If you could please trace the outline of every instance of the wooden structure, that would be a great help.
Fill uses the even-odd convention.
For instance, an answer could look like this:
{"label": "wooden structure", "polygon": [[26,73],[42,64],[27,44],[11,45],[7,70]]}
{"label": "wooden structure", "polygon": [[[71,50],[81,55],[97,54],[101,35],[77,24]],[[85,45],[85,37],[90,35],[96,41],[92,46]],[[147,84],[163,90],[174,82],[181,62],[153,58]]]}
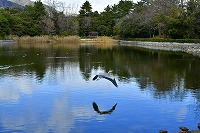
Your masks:
{"label": "wooden structure", "polygon": [[90,32],[89,31],[88,36],[98,36],[98,32],[94,31]]}

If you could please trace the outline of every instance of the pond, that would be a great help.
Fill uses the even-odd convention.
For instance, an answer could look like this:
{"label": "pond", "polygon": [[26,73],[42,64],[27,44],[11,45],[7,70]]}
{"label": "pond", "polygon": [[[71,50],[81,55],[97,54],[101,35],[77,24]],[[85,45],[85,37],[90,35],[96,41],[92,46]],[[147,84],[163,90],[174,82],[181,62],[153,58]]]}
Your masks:
{"label": "pond", "polygon": [[[0,132],[32,132],[43,133],[47,132],[58,133],[107,133],[111,132],[120,133],[155,133],[162,129],[168,130],[170,133],[180,131],[179,126],[185,126],[191,129],[197,129],[197,125],[200,121],[200,58],[179,52],[162,51],[139,48],[133,46],[121,45],[113,45],[105,46],[81,44],[82,45],[73,45],[59,44],[49,45],[42,44],[26,45],[12,45],[0,47]],[[102,78],[98,80],[93,80],[93,76],[104,73],[116,81],[117,87],[109,80]]]}

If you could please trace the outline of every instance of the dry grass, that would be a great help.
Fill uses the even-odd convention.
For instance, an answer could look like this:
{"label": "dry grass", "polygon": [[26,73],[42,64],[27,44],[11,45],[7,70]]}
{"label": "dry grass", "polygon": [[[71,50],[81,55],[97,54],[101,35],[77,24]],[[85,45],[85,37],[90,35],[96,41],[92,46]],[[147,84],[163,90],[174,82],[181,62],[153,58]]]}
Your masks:
{"label": "dry grass", "polygon": [[25,44],[29,43],[27,44],[34,43],[50,43],[51,39],[50,40],[50,36],[38,36],[32,37],[28,36],[24,36],[22,37],[13,37],[15,38],[12,38],[20,43],[27,43]]}
{"label": "dry grass", "polygon": [[63,43],[78,44],[80,41],[80,37],[76,36],[69,36],[65,37],[55,36],[38,36],[32,37],[28,36],[25,36],[21,37],[14,37],[14,40],[18,41],[20,43],[30,44],[33,43]]}
{"label": "dry grass", "polygon": [[19,47],[24,48],[29,48],[27,49],[32,48],[38,48],[47,49],[52,46],[52,44],[44,43],[18,43],[20,44],[14,46],[17,48]]}
{"label": "dry grass", "polygon": [[80,45],[76,45],[67,43],[67,46],[66,43],[28,43],[30,44],[24,43],[19,43],[18,45],[14,45],[14,47],[19,48],[17,47],[25,48],[29,49],[30,48],[47,49],[52,48],[57,48],[72,49],[76,49],[80,48]]}
{"label": "dry grass", "polygon": [[82,39],[81,41],[82,43],[86,43],[99,44],[109,44],[109,45],[114,43],[114,39],[113,39],[110,37],[105,36],[101,36],[93,39]]}
{"label": "dry grass", "polygon": [[99,36],[99,37],[92,39],[83,39],[82,38],[81,43],[84,43],[89,44],[96,45],[96,47],[105,49],[110,48],[112,48],[114,43],[115,43],[115,40],[113,38],[105,36]]}
{"label": "dry grass", "polygon": [[115,41],[115,40],[110,37],[102,36],[92,39],[82,39],[81,41],[80,37],[76,36],[69,36],[65,37],[57,36],[38,36],[32,37],[28,36],[24,36],[22,37],[15,37],[14,40],[18,41],[19,45],[22,47],[28,47],[26,48],[33,47],[37,47],[41,48],[41,47],[45,48],[51,46],[50,44],[53,44],[54,47],[58,47],[66,45],[70,45],[71,46],[75,44],[85,43],[88,44],[93,44],[97,46],[95,47],[102,48],[108,48],[112,47]]}
{"label": "dry grass", "polygon": [[80,37],[76,36],[71,36],[63,37],[57,36],[53,36],[52,38],[55,42],[62,43],[76,44],[78,44],[80,41]]}
{"label": "dry grass", "polygon": [[102,43],[109,44],[113,44],[114,42],[114,40],[110,37],[103,36],[101,37],[97,37],[96,39],[96,43]]}

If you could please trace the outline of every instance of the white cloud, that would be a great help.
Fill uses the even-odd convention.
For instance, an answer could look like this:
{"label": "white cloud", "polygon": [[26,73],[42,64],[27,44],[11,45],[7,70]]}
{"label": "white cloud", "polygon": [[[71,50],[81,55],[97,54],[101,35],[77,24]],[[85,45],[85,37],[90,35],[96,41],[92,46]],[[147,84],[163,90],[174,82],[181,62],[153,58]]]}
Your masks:
{"label": "white cloud", "polygon": [[[95,11],[102,12],[105,8],[106,7],[109,5],[112,6],[110,5],[118,4],[120,0],[99,0],[101,1],[97,0],[88,0],[92,6],[93,11]],[[70,6],[74,5],[72,6],[79,8],[76,10],[80,11],[79,10],[82,5],[86,0],[72,1],[74,0],[57,0],[57,2],[61,2],[64,3],[66,7]],[[50,0],[42,0],[42,2],[46,3],[48,3],[46,2]],[[137,2],[137,0],[133,0],[133,2]],[[34,1],[36,0],[31,0]]]}
{"label": "white cloud", "polygon": [[[13,77],[7,78],[7,79],[2,81],[0,85],[0,101],[5,101],[14,103],[19,101],[17,100],[19,100],[21,95],[23,94],[27,94],[31,95],[34,90],[34,85],[32,83],[31,79],[26,79],[28,78],[24,77],[21,76],[18,80],[18,77]],[[6,83],[6,87],[5,85]]]}

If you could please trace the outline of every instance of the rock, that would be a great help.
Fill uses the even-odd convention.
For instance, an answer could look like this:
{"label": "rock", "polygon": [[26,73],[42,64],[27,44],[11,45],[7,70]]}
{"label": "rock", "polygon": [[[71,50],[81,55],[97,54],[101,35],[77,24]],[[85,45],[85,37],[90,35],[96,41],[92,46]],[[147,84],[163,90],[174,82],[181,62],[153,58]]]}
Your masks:
{"label": "rock", "polygon": [[200,131],[200,123],[198,123],[198,128]]}
{"label": "rock", "polygon": [[190,130],[186,127],[182,126],[178,128],[182,129],[180,130],[183,131],[188,131]]}
{"label": "rock", "polygon": [[159,133],[168,133],[168,131],[166,130],[160,130]]}

